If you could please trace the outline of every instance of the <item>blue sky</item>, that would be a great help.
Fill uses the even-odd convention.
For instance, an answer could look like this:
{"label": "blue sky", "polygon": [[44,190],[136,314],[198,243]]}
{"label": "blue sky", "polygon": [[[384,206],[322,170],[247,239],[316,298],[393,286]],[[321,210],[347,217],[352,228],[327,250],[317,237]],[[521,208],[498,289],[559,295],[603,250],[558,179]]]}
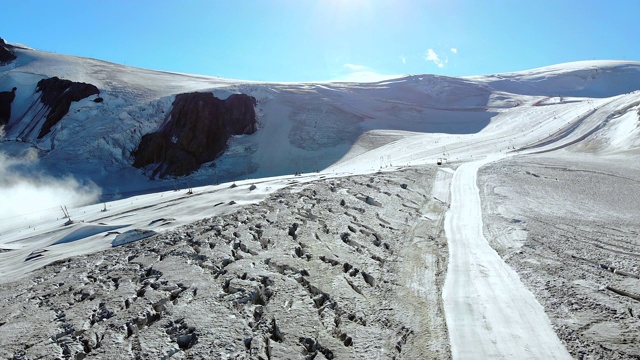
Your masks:
{"label": "blue sky", "polygon": [[634,0],[387,0],[111,0],[107,1],[55,0],[21,0],[4,3],[0,37],[46,51],[90,57],[138,67],[250,80],[275,81],[308,81],[372,79],[379,75],[428,73],[452,76],[477,75],[521,70],[570,61],[600,59],[640,60],[640,0]]}

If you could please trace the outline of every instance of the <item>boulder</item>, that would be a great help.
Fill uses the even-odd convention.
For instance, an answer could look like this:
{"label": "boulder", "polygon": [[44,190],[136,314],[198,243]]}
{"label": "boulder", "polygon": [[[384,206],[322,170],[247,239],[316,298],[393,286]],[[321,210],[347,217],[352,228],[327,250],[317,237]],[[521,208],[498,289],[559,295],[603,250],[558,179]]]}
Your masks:
{"label": "boulder", "polygon": [[228,139],[233,135],[250,134],[256,131],[255,98],[242,94],[231,95],[227,100],[218,99],[211,92],[194,92],[176,95],[172,108],[160,130],[143,136],[139,145],[133,153],[134,159],[133,166],[139,168],[151,165],[152,177],[179,176],[187,175],[196,170],[204,163],[212,161],[225,150]]}
{"label": "boulder", "polygon": [[7,44],[4,40],[5,39],[0,38],[0,66],[2,66],[7,64],[16,59],[16,55],[14,54],[12,50],[12,46]]}
{"label": "boulder", "polygon": [[15,93],[17,88],[13,87],[12,91],[8,91],[0,92],[0,126],[6,125],[9,121],[11,114],[11,105],[15,97]]}
{"label": "boulder", "polygon": [[41,93],[40,100],[42,104],[46,105],[49,109],[44,123],[37,138],[40,139],[50,132],[51,128],[55,125],[68,113],[71,103],[79,101],[90,96],[99,94],[98,88],[91,84],[60,79],[56,77],[39,80],[35,91]]}

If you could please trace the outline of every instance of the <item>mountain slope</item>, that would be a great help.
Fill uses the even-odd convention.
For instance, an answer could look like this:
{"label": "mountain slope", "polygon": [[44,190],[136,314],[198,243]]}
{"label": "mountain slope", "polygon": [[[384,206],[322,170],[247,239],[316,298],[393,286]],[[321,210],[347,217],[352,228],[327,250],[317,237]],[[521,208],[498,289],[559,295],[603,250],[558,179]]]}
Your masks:
{"label": "mountain slope", "polygon": [[[587,101],[585,97],[604,99],[640,88],[640,62],[596,61],[566,64],[517,73],[459,79],[428,75],[414,76],[373,83],[266,84],[145,70],[89,59],[15,48],[17,59],[1,68],[0,91],[17,87],[3,143],[28,140],[25,144],[11,146],[39,148],[41,167],[54,176],[72,175],[80,180],[94,182],[110,195],[153,188],[171,188],[174,181],[149,181],[144,173],[132,167],[132,153],[140,143],[143,135],[157,131],[166,120],[175,94],[194,91],[208,91],[223,99],[234,93],[244,93],[257,98],[258,130],[254,135],[232,139],[222,157],[181,181],[196,185],[252,177],[262,177],[320,170],[379,146],[420,135],[429,141],[434,133],[446,143],[455,143],[454,137],[439,134],[478,135],[487,134],[505,118],[515,128],[534,128],[540,117],[571,113],[570,109],[580,110]],[[69,111],[47,136],[37,139],[20,137],[22,131],[35,115],[28,104],[37,102],[36,87],[37,81],[54,76],[98,86],[103,103],[96,103],[89,98],[72,103]],[[631,139],[615,146],[634,148],[635,140]],[[530,105],[553,105],[548,112]],[[413,150],[403,158],[422,157]],[[513,131],[504,137],[519,137]],[[624,108],[634,95],[620,105]],[[436,154],[429,154],[429,163]]]}

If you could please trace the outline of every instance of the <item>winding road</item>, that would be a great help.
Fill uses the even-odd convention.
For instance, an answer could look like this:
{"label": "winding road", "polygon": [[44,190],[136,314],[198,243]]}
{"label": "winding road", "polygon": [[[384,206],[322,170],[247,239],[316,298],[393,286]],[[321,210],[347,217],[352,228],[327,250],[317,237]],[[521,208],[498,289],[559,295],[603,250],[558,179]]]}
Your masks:
{"label": "winding road", "polygon": [[445,228],[449,249],[449,264],[443,291],[443,300],[453,359],[571,359],[570,355],[555,333],[545,312],[534,296],[522,283],[517,273],[504,262],[483,236],[483,225],[479,193],[476,183],[478,169],[484,164],[497,160],[496,157],[462,164],[454,173],[451,185],[451,206],[445,217]]}

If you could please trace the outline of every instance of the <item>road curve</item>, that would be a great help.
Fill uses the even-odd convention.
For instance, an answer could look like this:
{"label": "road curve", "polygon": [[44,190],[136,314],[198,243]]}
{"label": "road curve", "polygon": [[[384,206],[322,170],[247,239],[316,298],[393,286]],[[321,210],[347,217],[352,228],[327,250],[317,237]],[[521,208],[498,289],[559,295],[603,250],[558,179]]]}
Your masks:
{"label": "road curve", "polygon": [[476,183],[478,168],[496,159],[485,159],[461,165],[454,174],[451,185],[451,206],[445,217],[445,232],[448,239],[449,253],[449,263],[443,291],[443,300],[453,359],[572,359],[555,333],[545,312],[533,295],[522,283],[517,273],[505,263],[484,237],[479,192]]}

